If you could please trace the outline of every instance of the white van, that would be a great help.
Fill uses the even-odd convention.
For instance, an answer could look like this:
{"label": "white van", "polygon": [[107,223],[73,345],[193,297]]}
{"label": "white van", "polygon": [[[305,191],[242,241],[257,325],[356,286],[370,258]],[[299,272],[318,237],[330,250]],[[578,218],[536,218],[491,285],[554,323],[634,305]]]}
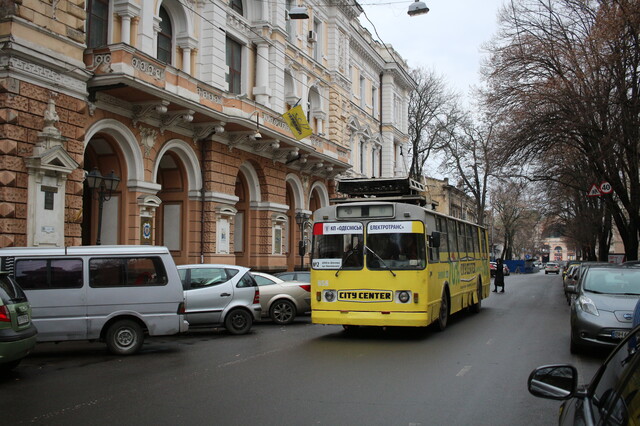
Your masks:
{"label": "white van", "polygon": [[0,270],[9,271],[26,293],[31,305],[33,321],[38,330],[38,341],[100,340],[105,341],[109,350],[114,354],[125,355],[136,353],[142,346],[145,335],[153,336],[170,335],[185,331],[189,328],[184,316],[185,306],[182,286],[175,263],[166,247],[148,246],[78,246],[62,248],[0,248]]}

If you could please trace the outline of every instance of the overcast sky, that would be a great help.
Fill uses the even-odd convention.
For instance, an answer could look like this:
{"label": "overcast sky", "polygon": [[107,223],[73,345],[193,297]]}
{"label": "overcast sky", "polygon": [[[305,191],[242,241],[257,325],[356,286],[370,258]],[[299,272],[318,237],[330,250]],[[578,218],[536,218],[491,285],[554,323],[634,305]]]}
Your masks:
{"label": "overcast sky", "polygon": [[372,36],[382,42],[392,45],[408,63],[411,68],[422,67],[435,70],[438,74],[444,76],[449,87],[467,97],[470,86],[479,83],[479,65],[483,55],[482,44],[490,40],[497,28],[497,13],[504,0],[423,0],[431,11],[425,15],[409,17],[407,13],[408,8],[413,0],[400,1],[396,0],[359,0],[366,14],[377,30],[377,36],[363,14],[360,18],[361,23],[370,30]]}

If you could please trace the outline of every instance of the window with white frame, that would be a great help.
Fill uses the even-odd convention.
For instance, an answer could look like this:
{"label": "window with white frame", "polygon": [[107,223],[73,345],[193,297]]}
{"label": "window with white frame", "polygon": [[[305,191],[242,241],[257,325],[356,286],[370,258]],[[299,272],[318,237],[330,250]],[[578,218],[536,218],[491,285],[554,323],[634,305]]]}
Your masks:
{"label": "window with white frame", "polygon": [[316,42],[315,42],[313,47],[314,51],[313,52],[313,56],[316,61],[321,62],[322,58],[322,49],[323,45],[322,40],[322,24],[320,20],[314,19],[313,24],[313,30],[315,34],[316,38]]}
{"label": "window with white frame", "polygon": [[162,5],[159,10],[160,24],[160,30],[157,35],[157,59],[168,64],[172,64],[172,54],[173,32],[172,22],[169,15],[165,8]]}
{"label": "window with white frame", "polygon": [[228,72],[226,75],[226,81],[228,84],[228,89],[230,93],[240,94],[242,89],[242,48],[241,44],[227,36],[226,43],[226,64],[228,68]]}
{"label": "window with white frame", "polygon": [[108,36],[109,0],[89,0],[87,11],[87,47],[90,48],[103,46],[108,43]]}
{"label": "window with white frame", "polygon": [[376,87],[372,87],[372,93],[371,91],[372,96],[371,100],[372,110],[372,116],[377,119],[378,113],[378,90]]}
{"label": "window with white frame", "polygon": [[360,107],[364,109],[366,108],[366,81],[365,77],[361,75],[360,78]]}

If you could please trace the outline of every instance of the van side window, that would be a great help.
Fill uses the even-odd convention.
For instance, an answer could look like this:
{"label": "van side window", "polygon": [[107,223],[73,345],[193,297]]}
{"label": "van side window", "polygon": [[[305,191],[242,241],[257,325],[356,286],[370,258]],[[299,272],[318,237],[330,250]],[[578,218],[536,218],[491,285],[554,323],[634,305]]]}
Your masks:
{"label": "van side window", "polygon": [[81,288],[83,284],[83,272],[82,259],[25,259],[23,260],[16,260],[14,268],[15,279],[22,288],[26,290],[49,289]]}
{"label": "van side window", "polygon": [[162,286],[167,284],[168,280],[164,267],[160,258],[156,257],[119,257],[117,258],[93,258],[89,260],[89,278],[91,287],[119,287],[128,286],[132,287],[141,286]]}

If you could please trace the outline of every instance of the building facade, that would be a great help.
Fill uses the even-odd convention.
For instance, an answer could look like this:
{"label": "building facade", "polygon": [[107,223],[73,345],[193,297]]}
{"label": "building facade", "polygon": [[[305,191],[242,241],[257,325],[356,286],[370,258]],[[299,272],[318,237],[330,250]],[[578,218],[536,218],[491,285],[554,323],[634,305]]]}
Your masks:
{"label": "building facade", "polygon": [[[309,221],[295,222],[328,203],[335,191],[336,177],[380,177],[407,174],[400,154],[407,141],[408,96],[414,85],[407,72],[407,65],[393,49],[374,40],[357,20],[362,11],[358,3],[342,1],[306,2],[309,19],[291,19],[287,11],[298,5],[293,2],[238,0],[114,0],[0,1],[0,246],[52,246],[100,244],[148,244],[168,246],[177,263],[224,262],[275,271],[299,266],[298,240],[308,240]],[[300,104],[313,133],[299,141],[281,115]],[[95,188],[95,176],[107,176],[105,183],[118,182],[114,190]]]}
{"label": "building facade", "polygon": [[424,177],[425,195],[429,205],[436,211],[454,217],[471,222],[477,223],[478,221],[476,204],[474,200],[462,190],[450,184],[448,178],[440,179]]}

